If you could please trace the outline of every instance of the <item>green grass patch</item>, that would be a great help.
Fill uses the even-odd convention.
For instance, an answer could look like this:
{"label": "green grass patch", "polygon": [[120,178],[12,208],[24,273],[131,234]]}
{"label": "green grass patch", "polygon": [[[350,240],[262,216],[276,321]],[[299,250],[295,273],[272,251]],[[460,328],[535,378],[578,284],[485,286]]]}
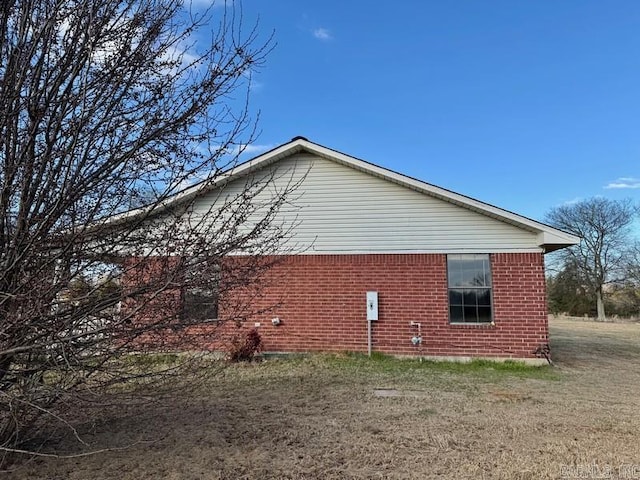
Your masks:
{"label": "green grass patch", "polygon": [[373,352],[371,357],[358,353],[349,353],[324,356],[328,365],[347,370],[359,370],[372,373],[388,373],[402,375],[407,375],[425,373],[445,373],[480,376],[512,376],[522,378],[534,378],[556,380],[560,378],[560,374],[554,367],[547,365],[537,366],[514,360],[500,361],[494,361],[482,359],[476,359],[469,362],[440,361],[415,358],[399,358],[377,352]]}
{"label": "green grass patch", "polygon": [[130,354],[122,357],[120,360],[124,365],[143,368],[146,367],[165,367],[174,365],[178,363],[180,359],[179,354],[173,353],[141,353],[139,354]]}

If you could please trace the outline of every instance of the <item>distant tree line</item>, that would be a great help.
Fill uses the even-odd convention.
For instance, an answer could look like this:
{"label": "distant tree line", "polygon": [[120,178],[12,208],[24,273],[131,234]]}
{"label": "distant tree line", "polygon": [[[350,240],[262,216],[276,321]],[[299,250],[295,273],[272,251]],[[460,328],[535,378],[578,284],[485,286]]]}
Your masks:
{"label": "distant tree line", "polygon": [[630,200],[611,200],[599,197],[595,197],[572,204],[556,207],[547,213],[546,222],[555,227],[581,237],[580,244],[560,251],[551,255],[547,287],[548,308],[551,313],[563,313],[579,316],[592,316],[604,321],[608,315],[629,317],[640,316],[640,244],[637,227],[634,231],[634,223],[638,218],[640,207]]}

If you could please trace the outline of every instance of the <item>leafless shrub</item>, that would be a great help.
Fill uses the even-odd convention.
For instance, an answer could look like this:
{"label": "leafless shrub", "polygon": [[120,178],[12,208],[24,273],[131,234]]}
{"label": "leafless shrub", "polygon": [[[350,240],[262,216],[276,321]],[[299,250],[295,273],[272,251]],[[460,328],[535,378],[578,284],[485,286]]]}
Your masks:
{"label": "leafless shrub", "polygon": [[[180,378],[196,363],[186,360],[159,367],[154,363],[122,361],[131,352],[200,348],[215,339],[217,327],[226,320],[241,321],[250,311],[250,299],[288,231],[273,221],[277,212],[297,185],[293,180],[280,189],[272,188],[273,174],[248,174],[239,190],[225,191],[226,172],[235,167],[237,155],[255,136],[246,98],[250,74],[262,65],[272,40],[260,41],[257,26],[245,31],[240,6],[212,9],[200,13],[176,0],[7,0],[0,5],[0,425],[0,448],[7,450],[32,438],[37,420],[44,415],[63,423],[68,422],[58,405],[71,405],[132,380]],[[241,290],[215,319],[178,308],[188,294],[207,292],[221,298]],[[207,34],[213,32],[208,46],[196,41],[198,32]],[[216,186],[216,196],[199,203]],[[235,252],[243,255],[234,261],[224,259]],[[188,187],[196,179],[203,180],[197,187]]]}

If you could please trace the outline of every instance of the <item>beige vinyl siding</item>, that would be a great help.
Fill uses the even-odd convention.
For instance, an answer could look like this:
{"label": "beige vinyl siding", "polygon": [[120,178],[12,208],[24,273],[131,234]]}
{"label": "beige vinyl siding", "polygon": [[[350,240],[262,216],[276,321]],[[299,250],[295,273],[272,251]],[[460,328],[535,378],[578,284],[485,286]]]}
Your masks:
{"label": "beige vinyl siding", "polygon": [[[269,191],[283,188],[288,182],[303,181],[291,198],[291,204],[281,208],[275,223],[279,225],[294,225],[289,245],[304,253],[314,253],[485,252],[540,251],[536,233],[509,224],[336,162],[305,153],[291,156],[253,175],[259,177],[275,172],[274,183],[258,198],[268,203]],[[222,192],[214,191],[197,200],[193,213],[203,215],[214,205],[241,192],[247,180],[240,178],[227,185]]]}

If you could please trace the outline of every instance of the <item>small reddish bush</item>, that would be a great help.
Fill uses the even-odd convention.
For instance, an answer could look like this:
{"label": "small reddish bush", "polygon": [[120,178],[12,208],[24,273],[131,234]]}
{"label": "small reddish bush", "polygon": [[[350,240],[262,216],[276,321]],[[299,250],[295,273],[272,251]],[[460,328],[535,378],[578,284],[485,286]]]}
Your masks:
{"label": "small reddish bush", "polygon": [[256,328],[254,328],[242,335],[237,335],[232,341],[231,348],[229,354],[229,360],[232,362],[248,361],[252,360],[255,354],[260,352],[263,344],[261,337]]}

